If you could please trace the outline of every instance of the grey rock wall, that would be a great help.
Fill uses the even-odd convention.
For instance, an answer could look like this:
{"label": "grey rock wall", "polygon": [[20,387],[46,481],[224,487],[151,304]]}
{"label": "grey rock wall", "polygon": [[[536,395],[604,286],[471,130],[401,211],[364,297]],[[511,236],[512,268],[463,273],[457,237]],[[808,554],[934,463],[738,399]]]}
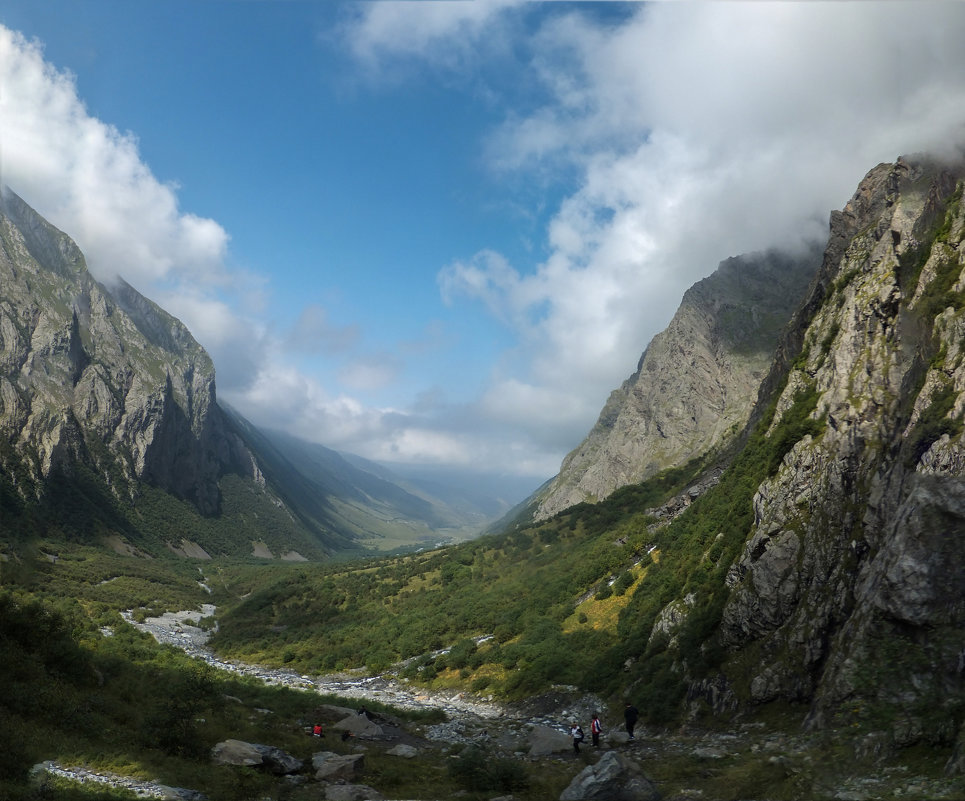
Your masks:
{"label": "grey rock wall", "polygon": [[750,675],[732,677],[748,683],[751,702],[782,700],[810,703],[813,726],[852,716],[856,722],[885,721],[893,744],[953,740],[962,715],[965,612],[965,448],[961,420],[965,409],[965,299],[962,192],[965,169],[901,159],[872,169],[844,210],[832,215],[831,235],[818,282],[784,345],[787,381],[778,399],[772,430],[776,429],[802,389],[818,393],[812,418],[820,423],[820,434],[806,436],[790,450],[776,474],[759,487],[754,499],[754,526],[742,556],[730,572],[734,591],[725,611],[719,637],[733,654],[757,654]]}
{"label": "grey rock wall", "polygon": [[227,434],[215,398],[215,376],[212,361],[183,325],[121,281],[113,293],[91,278],[81,253],[70,238],[47,223],[14,194],[6,192],[0,217],[0,432],[14,447],[6,452],[7,470],[14,471],[12,451],[39,487],[57,468],[69,473],[78,461],[92,466],[122,494],[129,482],[146,481],[193,503],[204,514],[217,512],[219,504],[218,478],[228,467],[250,470],[251,458]]}
{"label": "grey rock wall", "polygon": [[713,274],[689,288],[667,329],[655,336],[640,359],[636,372],[611,394],[597,422],[584,441],[564,459],[561,469],[539,503],[536,519],[545,519],[579,502],[602,500],[621,487],[640,482],[665,469],[679,466],[722,445],[744,427],[773,357],[782,329],[800,303],[821,262],[818,248],[795,256],[772,252],[732,258],[722,262]]}

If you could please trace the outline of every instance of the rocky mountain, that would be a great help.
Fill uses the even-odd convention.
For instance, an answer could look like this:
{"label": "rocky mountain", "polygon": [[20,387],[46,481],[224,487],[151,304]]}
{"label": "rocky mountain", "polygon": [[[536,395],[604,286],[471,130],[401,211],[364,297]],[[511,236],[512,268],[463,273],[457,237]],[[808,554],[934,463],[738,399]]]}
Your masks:
{"label": "rocky mountain", "polygon": [[180,322],[121,280],[109,288],[92,279],[78,246],[9,190],[4,193],[0,218],[0,493],[7,532],[69,532],[84,539],[109,540],[117,547],[149,554],[163,547],[184,555],[207,556],[213,553],[252,553],[263,556],[320,557],[335,551],[433,542],[482,522],[472,516],[455,512],[438,499],[427,500],[320,447],[262,433],[238,415],[217,404],[214,367],[208,355]]}
{"label": "rocky mountain", "polygon": [[[743,412],[749,419],[720,459],[719,480],[695,483],[684,502],[649,510],[636,504],[649,485],[626,487],[599,504],[579,506],[531,527],[549,542],[567,532],[620,532],[616,545],[640,543],[625,566],[639,581],[616,629],[626,641],[598,659],[620,659],[629,689],[666,719],[698,721],[710,713],[726,718],[772,708],[800,718],[808,729],[846,732],[857,758],[882,758],[905,746],[955,747],[947,771],[965,774],[965,421],[965,166],[916,157],[878,166],[869,172],[843,210],[831,212],[829,239],[812,282],[783,330],[753,401]],[[617,392],[596,430],[599,463],[634,383]],[[662,396],[669,409],[693,402],[682,390]],[[638,375],[666,344],[658,337],[643,358]],[[596,613],[586,594],[577,602],[589,624]],[[646,428],[661,409],[638,423]],[[616,586],[613,572],[604,587]]]}
{"label": "rocky mountain", "polygon": [[559,474],[539,495],[535,518],[540,521],[580,502],[602,500],[621,487],[640,482],[665,469],[683,465],[720,447],[746,425],[762,380],[770,366],[781,331],[801,301],[821,262],[820,246],[792,256],[774,251],[731,258],[721,263],[714,273],[688,289],[668,327],[651,341],[632,376],[612,393],[586,439],[564,459]]}
{"label": "rocky mountain", "polygon": [[214,369],[209,357],[179,322],[122,282],[110,293],[91,277],[76,243],[35,214],[17,195],[6,192],[0,222],[0,339],[0,425],[5,436],[4,468],[13,472],[14,462],[29,482],[42,482],[56,472],[70,473],[76,463],[90,464],[119,494],[130,494],[133,482],[145,481],[195,505],[204,514],[217,513],[219,506],[218,478],[227,468],[253,472],[250,455],[226,433],[215,403]]}
{"label": "rocky mountain", "polygon": [[965,626],[965,450],[962,419],[965,408],[965,210],[962,203],[964,166],[943,166],[924,159],[904,159],[872,169],[842,212],[832,213],[830,237],[818,278],[782,343],[758,405],[772,408],[771,432],[795,409],[810,408],[811,431],[792,446],[776,471],[754,494],[754,523],[743,552],[727,577],[732,593],[723,611],[719,643],[736,655],[728,685],[757,703],[775,700],[810,703],[814,725],[843,714],[860,717],[873,708],[894,744],[953,739],[965,710],[962,631]]}

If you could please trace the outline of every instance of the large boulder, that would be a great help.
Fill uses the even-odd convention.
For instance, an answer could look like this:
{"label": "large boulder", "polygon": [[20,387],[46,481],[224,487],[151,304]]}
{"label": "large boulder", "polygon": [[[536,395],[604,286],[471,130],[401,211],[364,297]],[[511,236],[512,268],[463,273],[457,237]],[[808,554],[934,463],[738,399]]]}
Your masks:
{"label": "large boulder", "polygon": [[530,731],[528,739],[530,756],[542,756],[572,750],[573,742],[570,734],[545,726],[534,726]]}
{"label": "large boulder", "polygon": [[326,801],[382,801],[384,796],[374,789],[365,785],[359,785],[348,784],[344,785],[331,785],[325,788],[325,797]]}
{"label": "large boulder", "polygon": [[560,796],[560,801],[659,801],[660,795],[652,781],[645,775],[638,764],[615,751],[609,751],[594,765],[589,766],[578,774]]}
{"label": "large boulder", "polygon": [[331,752],[318,752],[312,756],[312,765],[315,770],[315,779],[329,781],[338,780],[353,780],[361,770],[364,763],[364,754],[351,754],[341,755]]}
{"label": "large boulder", "polygon": [[315,714],[320,720],[332,722],[340,720],[350,715],[355,714],[355,710],[348,707],[327,704],[323,704],[315,707]]}
{"label": "large boulder", "polygon": [[212,749],[212,760],[217,764],[253,767],[266,770],[277,775],[296,773],[302,768],[303,762],[277,747],[259,744],[255,744],[233,739],[229,739],[216,744]]}
{"label": "large boulder", "polygon": [[333,729],[343,731],[360,738],[365,739],[382,739],[385,735],[383,728],[363,714],[351,714],[332,726]]}
{"label": "large boulder", "polygon": [[389,755],[396,756],[408,759],[414,758],[418,755],[419,751],[416,747],[406,744],[401,744],[401,743],[386,752]]}

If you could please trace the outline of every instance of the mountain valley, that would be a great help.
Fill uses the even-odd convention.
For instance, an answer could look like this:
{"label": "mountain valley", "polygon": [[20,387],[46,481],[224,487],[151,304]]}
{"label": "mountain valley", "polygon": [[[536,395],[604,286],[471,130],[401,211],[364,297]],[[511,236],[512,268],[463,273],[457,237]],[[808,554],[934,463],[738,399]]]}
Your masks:
{"label": "mountain valley", "polygon": [[117,547],[155,556],[165,552],[204,556],[262,554],[264,558],[319,559],[335,553],[417,547],[466,538],[499,514],[498,508],[462,503],[459,510],[411,484],[407,490],[383,467],[353,464],[334,451],[258,430],[231,408],[217,403],[213,363],[184,326],[120,279],[110,289],[93,280],[75,243],[40,217],[12,192],[5,192],[0,223],[0,334],[3,348],[0,381],[0,490],[9,531],[43,531],[50,526],[88,543],[108,538]]}
{"label": "mountain valley", "polygon": [[[448,736],[402,768],[372,743],[325,743],[344,753],[364,744],[372,781],[384,798],[566,799],[572,781],[596,756],[531,758],[520,743],[528,728],[603,711],[611,750],[640,765],[664,799],[838,799],[965,797],[965,425],[965,166],[912,157],[872,168],[843,209],[833,212],[824,249],[791,256],[771,253],[732,258],[687,293],[671,326],[651,342],[631,379],[615,390],[587,439],[565,459],[559,475],[484,534],[469,536],[510,506],[467,495],[449,503],[432,488],[342,454],[259,429],[216,401],[213,364],[181,324],[127,285],[107,289],[90,279],[77,246],[10,194],[0,230],[0,506],[5,700],[0,706],[0,729],[9,732],[0,785],[9,798],[44,798],[26,775],[36,762],[93,763],[116,772],[155,772],[213,799],[338,797],[337,784],[289,782],[254,770],[210,766],[211,747],[235,734],[308,755],[304,731],[320,701],[305,694],[227,677],[136,631],[149,617],[213,605],[217,612],[198,621],[217,656],[318,682],[334,674],[384,676],[430,698],[461,695],[516,710],[498,725],[449,721]],[[640,707],[642,736],[635,751],[619,734],[625,698]],[[378,710],[415,737],[444,722],[440,716],[402,718],[386,707]],[[114,797],[65,784],[49,797]],[[472,762],[488,760],[503,771],[487,785]],[[78,736],[66,744],[57,738],[60,717]]]}

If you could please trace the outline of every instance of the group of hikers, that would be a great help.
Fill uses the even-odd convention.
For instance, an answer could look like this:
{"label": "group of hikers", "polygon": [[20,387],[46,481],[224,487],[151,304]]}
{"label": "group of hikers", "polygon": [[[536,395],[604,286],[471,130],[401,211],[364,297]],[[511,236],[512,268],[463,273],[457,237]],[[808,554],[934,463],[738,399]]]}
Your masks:
{"label": "group of hikers", "polygon": [[[639,713],[636,707],[628,701],[625,705],[624,712],[624,721],[629,740],[634,740],[634,730],[639,717]],[[573,742],[574,753],[580,753],[580,744],[585,740],[584,729],[574,720],[571,724],[570,732]],[[602,732],[602,725],[598,715],[593,713],[590,725],[591,741],[593,746],[598,748],[600,744],[600,736]]]}
{"label": "group of hikers", "polygon": [[[634,740],[634,730],[639,717],[638,709],[627,700],[624,710],[624,719],[626,730],[629,740]],[[600,745],[600,737],[603,730],[599,715],[594,713],[590,723],[591,743],[597,749]],[[583,728],[574,720],[571,724],[570,732],[573,742],[574,753],[580,754],[580,744],[585,740]],[[316,723],[311,729],[311,734],[315,737],[324,737],[322,724]],[[358,710],[358,714],[372,720],[372,716],[364,706]],[[348,730],[342,732],[343,741],[353,736]]]}

